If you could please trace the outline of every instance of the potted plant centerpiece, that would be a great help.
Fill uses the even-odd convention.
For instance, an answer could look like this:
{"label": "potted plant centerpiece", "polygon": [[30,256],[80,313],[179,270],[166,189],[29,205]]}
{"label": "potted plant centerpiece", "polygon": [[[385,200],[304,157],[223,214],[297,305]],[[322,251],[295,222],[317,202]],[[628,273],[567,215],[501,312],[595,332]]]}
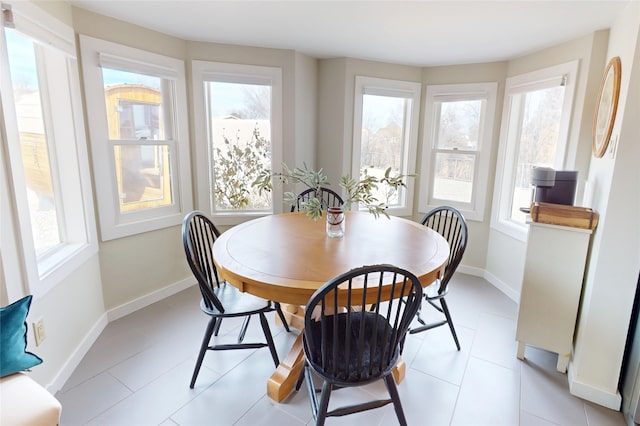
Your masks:
{"label": "potted plant centerpiece", "polygon": [[[325,205],[320,195],[322,189],[331,185],[322,168],[317,171],[309,168],[304,162],[303,166],[291,169],[284,163],[282,172],[272,173],[268,170],[264,170],[252,184],[261,192],[273,190],[273,181],[283,184],[291,184],[303,188],[301,192],[293,192],[289,191],[284,193],[284,202],[291,206],[298,205],[300,211],[313,220],[317,220],[323,216],[323,212],[327,210],[327,232],[329,236],[340,237],[344,232],[344,212],[350,210],[354,203],[358,203],[364,207],[377,218],[381,215],[389,218],[387,210],[390,201],[400,187],[406,187],[405,179],[415,175],[392,175],[392,169],[388,167],[380,178],[368,173],[365,168],[360,178],[356,179],[347,174],[341,177],[339,184],[343,189],[343,204],[338,208]],[[300,193],[308,189],[313,189],[312,196],[300,203],[299,199]],[[337,226],[332,233],[332,226]],[[379,197],[385,198],[380,201]]]}

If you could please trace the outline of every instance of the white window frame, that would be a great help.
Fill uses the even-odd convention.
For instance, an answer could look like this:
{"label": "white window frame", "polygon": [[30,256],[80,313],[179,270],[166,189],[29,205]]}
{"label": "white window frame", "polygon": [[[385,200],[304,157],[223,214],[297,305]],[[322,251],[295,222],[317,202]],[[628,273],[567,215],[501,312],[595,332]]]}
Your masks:
{"label": "white window frame", "polygon": [[560,170],[572,163],[567,156],[574,96],[578,74],[579,61],[575,60],[543,69],[507,78],[505,88],[503,112],[500,135],[499,149],[496,170],[501,172],[496,172],[492,212],[491,227],[518,240],[526,242],[528,234],[528,225],[517,222],[510,219],[518,152],[519,148],[518,141],[514,139],[514,134],[519,134],[519,130],[515,131],[512,126],[520,122],[517,111],[512,111],[512,95],[561,85],[565,86],[562,114],[558,135],[554,165],[553,169]]}
{"label": "white window frame", "polygon": [[[101,237],[104,241],[178,225],[193,206],[191,183],[187,96],[184,61],[91,37],[80,35],[84,82],[96,188],[100,223]],[[172,205],[146,208],[124,213],[120,211],[113,150],[113,143],[109,138],[103,78],[101,64],[134,72],[152,75],[174,81],[174,89],[172,127],[167,140],[158,141],[168,146],[171,175]]]}
{"label": "white window frame", "polygon": [[276,172],[282,172],[283,150],[283,96],[282,68],[193,60],[192,68],[195,144],[198,188],[197,192],[198,208],[214,218],[217,224],[224,225],[235,225],[267,214],[284,212],[282,185],[274,184],[272,195],[272,211],[266,213],[262,211],[240,210],[225,212],[213,212],[213,191],[209,190],[213,184],[214,179],[212,163],[213,155],[210,148],[207,114],[208,109],[205,103],[204,83],[210,81],[224,81],[234,83],[245,83],[258,82],[271,84],[271,171]]}
{"label": "white window frame", "polygon": [[[422,83],[371,77],[355,76],[354,102],[353,137],[351,176],[358,178],[360,171],[362,135],[363,99],[364,94],[386,96],[403,97],[411,100],[411,111],[405,119],[405,125],[406,133],[403,145],[401,174],[406,175],[415,174],[419,123],[421,100]],[[406,188],[400,188],[398,196],[400,204],[396,206],[389,206],[386,213],[397,216],[409,216],[413,214],[413,205],[415,178],[405,179]],[[365,209],[361,206],[353,206],[356,208]]]}
{"label": "white window frame", "polygon": [[[12,4],[2,4],[3,8],[10,8],[15,28],[45,46],[45,62],[48,66],[46,75],[39,82],[42,91],[48,93],[43,98],[43,118],[45,122],[61,243],[40,255],[36,254],[29,212],[24,167],[22,162],[11,79],[9,72],[4,32],[0,30],[0,80],[4,127],[7,150],[4,164],[13,184],[9,194],[13,205],[0,205],[3,217],[12,218],[18,223],[16,232],[5,232],[2,237],[3,257],[8,246],[21,253],[13,259],[24,262],[23,269],[26,279],[26,291],[41,297],[98,252],[97,237],[84,125],[74,33],[73,29],[29,2],[17,2]],[[16,269],[22,266],[5,264],[12,276],[21,275]],[[55,65],[49,62],[49,57],[55,57]]]}
{"label": "white window frame", "polygon": [[[425,213],[438,206],[449,205],[460,210],[467,220],[484,221],[484,215],[489,174],[489,166],[493,142],[493,133],[497,95],[497,82],[484,82],[482,83],[432,85],[427,87],[426,92],[423,139],[421,186],[421,193],[419,211]],[[436,114],[436,103],[447,101],[464,101],[467,100],[484,100],[484,106],[480,118],[478,147],[476,151],[438,150],[436,146],[439,115]],[[476,157],[474,171],[471,202],[467,203],[436,199],[433,195],[433,187],[436,156],[440,152],[453,152],[472,155]]]}

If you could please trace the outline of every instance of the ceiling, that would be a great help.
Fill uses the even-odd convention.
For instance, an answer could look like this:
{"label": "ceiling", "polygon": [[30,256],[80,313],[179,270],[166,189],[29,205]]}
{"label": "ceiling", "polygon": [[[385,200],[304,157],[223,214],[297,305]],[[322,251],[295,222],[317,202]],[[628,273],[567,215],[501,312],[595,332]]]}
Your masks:
{"label": "ceiling", "polygon": [[611,26],[631,0],[535,0],[487,1],[483,0],[461,1],[456,0],[390,1],[319,1],[299,0],[277,1],[234,1],[158,0],[152,1],[114,0],[70,0],[73,5],[187,40],[287,49],[292,49],[317,58],[348,57],[419,66],[430,66],[488,62],[507,60],[558,44]]}

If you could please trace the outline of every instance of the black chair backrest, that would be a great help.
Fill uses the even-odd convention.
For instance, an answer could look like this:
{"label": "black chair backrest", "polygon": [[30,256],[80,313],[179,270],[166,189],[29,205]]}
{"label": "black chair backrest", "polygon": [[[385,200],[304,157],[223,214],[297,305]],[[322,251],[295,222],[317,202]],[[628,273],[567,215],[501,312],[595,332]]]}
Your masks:
{"label": "black chair backrest", "polygon": [[434,209],[427,213],[423,218],[420,223],[436,231],[446,239],[450,247],[450,253],[443,277],[441,279],[441,289],[444,290],[448,282],[452,276],[460,262],[464,253],[467,242],[467,226],[466,221],[463,216],[457,209],[447,206],[442,206]]}
{"label": "black chair backrest", "polygon": [[299,194],[297,198],[296,204],[291,206],[291,213],[299,210],[302,203],[307,201],[312,198],[317,198],[321,201],[323,210],[325,210],[330,207],[341,207],[344,203],[342,197],[334,191],[328,188],[321,187],[320,189],[310,188]]}
{"label": "black chair backrest", "polygon": [[374,265],[354,269],[331,280],[316,291],[306,306],[304,325],[304,349],[307,360],[313,369],[326,379],[334,383],[351,384],[369,381],[387,375],[397,362],[401,346],[409,326],[419,307],[422,295],[422,287],[417,277],[409,272],[391,265]]}
{"label": "black chair backrest", "polygon": [[216,239],[220,234],[214,224],[202,213],[198,211],[190,212],[184,219],[182,226],[182,238],[187,261],[192,271],[198,282],[202,295],[204,303],[207,308],[211,309],[215,307],[219,312],[224,312],[224,307],[218,298],[215,294],[215,289],[221,285],[212,256],[212,248]]}

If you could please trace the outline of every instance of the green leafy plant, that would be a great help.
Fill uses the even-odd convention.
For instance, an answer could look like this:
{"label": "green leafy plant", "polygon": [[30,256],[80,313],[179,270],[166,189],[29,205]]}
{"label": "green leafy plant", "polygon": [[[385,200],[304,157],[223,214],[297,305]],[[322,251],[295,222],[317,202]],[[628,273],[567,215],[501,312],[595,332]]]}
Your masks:
{"label": "green leafy plant", "polygon": [[[390,218],[386,210],[392,197],[396,194],[400,187],[406,187],[405,179],[416,175],[392,175],[392,168],[387,168],[383,176],[379,178],[367,173],[367,169],[363,170],[363,175],[359,180],[347,175],[341,177],[339,184],[345,191],[344,202],[341,210],[345,211],[350,210],[353,203],[359,203],[377,218],[381,215]],[[309,188],[314,189],[319,193],[320,188],[331,186],[322,168],[317,171],[309,168],[304,162],[303,167],[291,169],[283,163],[283,172],[273,173],[265,169],[253,183],[260,193],[269,192],[273,189],[273,180],[283,184],[302,184],[305,190]],[[322,205],[322,200],[315,196],[300,204],[300,210],[313,220],[321,218],[326,206]],[[285,192],[284,201],[289,205],[296,205],[299,193],[293,192]],[[381,193],[380,189],[384,190],[384,200],[378,200],[376,193]]]}
{"label": "green leafy plant", "polygon": [[228,137],[224,135],[224,147],[215,147],[214,156],[215,182],[215,195],[216,201],[221,208],[242,209],[250,206],[255,197],[251,190],[255,176],[260,176],[265,173],[270,173],[268,166],[270,158],[270,142],[260,134],[258,126],[256,125],[249,140],[244,144],[237,135],[234,142],[230,141]]}

